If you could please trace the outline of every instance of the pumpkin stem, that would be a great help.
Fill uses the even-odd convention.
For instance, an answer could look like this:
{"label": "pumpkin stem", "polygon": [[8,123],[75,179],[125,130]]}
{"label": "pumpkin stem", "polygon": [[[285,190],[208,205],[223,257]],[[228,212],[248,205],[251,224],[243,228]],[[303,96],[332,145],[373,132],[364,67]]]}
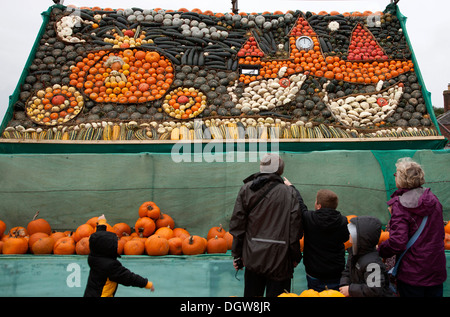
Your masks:
{"label": "pumpkin stem", "polygon": [[189,238],[189,244],[193,244],[193,237],[192,234]]}
{"label": "pumpkin stem", "polygon": [[216,231],[220,232],[224,229],[223,228],[222,224],[220,224],[218,230]]}
{"label": "pumpkin stem", "polygon": [[33,221],[38,217],[39,211],[37,211],[34,216],[32,220]]}

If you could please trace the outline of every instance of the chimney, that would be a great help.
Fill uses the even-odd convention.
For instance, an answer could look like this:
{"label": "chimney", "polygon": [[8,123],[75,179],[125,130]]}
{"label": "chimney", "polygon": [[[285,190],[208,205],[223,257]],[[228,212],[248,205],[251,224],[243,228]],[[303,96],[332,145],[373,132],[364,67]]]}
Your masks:
{"label": "chimney", "polygon": [[448,89],[443,92],[444,100],[444,113],[448,111],[450,111],[450,84],[448,84]]}

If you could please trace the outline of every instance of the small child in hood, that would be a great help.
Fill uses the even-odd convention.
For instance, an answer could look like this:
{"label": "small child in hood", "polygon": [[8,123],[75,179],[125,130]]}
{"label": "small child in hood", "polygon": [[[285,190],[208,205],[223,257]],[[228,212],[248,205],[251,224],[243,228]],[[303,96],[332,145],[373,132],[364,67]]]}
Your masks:
{"label": "small child in hood", "polygon": [[120,255],[117,254],[118,244],[118,238],[116,234],[106,230],[106,220],[103,214],[98,218],[97,231],[90,236],[89,241],[90,253],[88,257],[88,262],[90,271],[86,287],[84,297],[114,297],[119,284],[136,287],[145,288],[154,291],[153,283],[142,277],[132,272],[123,266],[117,259]]}
{"label": "small child in hood", "polygon": [[347,261],[346,267],[342,274],[339,289],[342,294],[348,297],[390,297],[394,295],[389,286],[389,278],[384,264],[376,248],[379,241],[381,230],[381,223],[377,218],[370,216],[359,216],[351,219],[348,225],[352,247],[348,249],[349,253]]}

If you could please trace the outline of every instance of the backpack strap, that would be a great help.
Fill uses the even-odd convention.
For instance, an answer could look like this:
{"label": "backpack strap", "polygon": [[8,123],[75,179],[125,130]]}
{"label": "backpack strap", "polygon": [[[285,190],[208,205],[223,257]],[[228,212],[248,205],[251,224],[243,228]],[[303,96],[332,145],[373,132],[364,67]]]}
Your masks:
{"label": "backpack strap", "polygon": [[259,197],[252,206],[248,209],[248,213],[250,213],[262,200],[272,189],[282,183],[276,182],[272,182],[263,193]]}

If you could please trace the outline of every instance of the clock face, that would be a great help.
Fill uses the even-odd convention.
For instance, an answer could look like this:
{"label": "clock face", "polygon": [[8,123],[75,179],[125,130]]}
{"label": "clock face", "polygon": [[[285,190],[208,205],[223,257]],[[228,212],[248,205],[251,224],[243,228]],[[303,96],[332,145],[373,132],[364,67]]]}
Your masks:
{"label": "clock face", "polygon": [[312,39],[310,37],[306,36],[302,36],[298,38],[296,42],[296,46],[299,50],[303,50],[307,51],[313,48],[314,44]]}

